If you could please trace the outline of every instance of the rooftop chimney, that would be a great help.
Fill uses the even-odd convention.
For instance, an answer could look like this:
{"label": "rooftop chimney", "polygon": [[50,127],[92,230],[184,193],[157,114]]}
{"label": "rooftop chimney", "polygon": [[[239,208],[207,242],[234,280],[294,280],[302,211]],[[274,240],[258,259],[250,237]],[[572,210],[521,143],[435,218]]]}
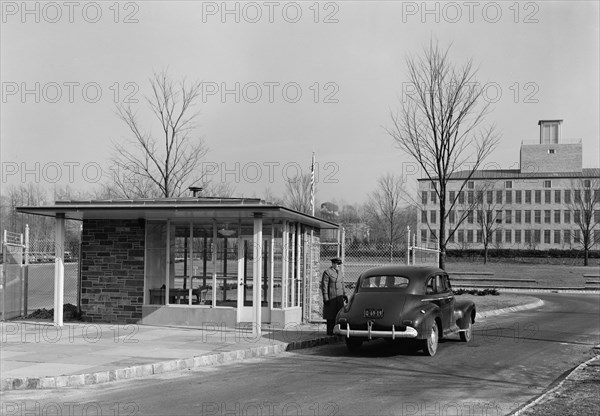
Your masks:
{"label": "rooftop chimney", "polygon": [[563,120],[541,120],[537,123],[540,127],[540,144],[557,144],[562,143],[562,139],[561,135],[562,129],[561,127]]}
{"label": "rooftop chimney", "polygon": [[[203,188],[201,187],[190,186],[188,189],[192,192],[194,198],[196,198],[198,194],[202,192]],[[199,195],[198,196],[199,198]]]}

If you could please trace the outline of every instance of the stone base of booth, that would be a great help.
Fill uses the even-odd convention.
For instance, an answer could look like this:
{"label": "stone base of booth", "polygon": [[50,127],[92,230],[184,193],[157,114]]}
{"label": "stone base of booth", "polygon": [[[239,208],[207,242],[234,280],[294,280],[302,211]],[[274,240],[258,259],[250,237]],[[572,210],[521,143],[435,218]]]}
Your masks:
{"label": "stone base of booth", "polygon": [[[186,305],[146,305],[142,307],[142,320],[138,323],[147,325],[168,326],[210,327],[213,328],[238,328],[242,323],[237,322],[237,311],[235,308],[219,307],[215,308],[201,307],[190,307]],[[290,325],[298,325],[302,323],[302,308],[296,306],[295,308],[277,309],[272,309],[267,313],[263,310],[263,324],[269,324],[280,329]]]}
{"label": "stone base of booth", "polygon": [[191,307],[175,305],[166,306],[162,305],[153,306],[147,305],[142,307],[142,317],[141,324],[150,325],[168,325],[179,326],[202,327],[228,327],[232,328],[236,327],[236,309],[223,307],[212,308],[200,307]]}
{"label": "stone base of booth", "polygon": [[293,324],[298,325],[302,323],[302,310],[299,306],[295,308],[279,309],[271,309],[271,324],[280,327],[285,327]]}

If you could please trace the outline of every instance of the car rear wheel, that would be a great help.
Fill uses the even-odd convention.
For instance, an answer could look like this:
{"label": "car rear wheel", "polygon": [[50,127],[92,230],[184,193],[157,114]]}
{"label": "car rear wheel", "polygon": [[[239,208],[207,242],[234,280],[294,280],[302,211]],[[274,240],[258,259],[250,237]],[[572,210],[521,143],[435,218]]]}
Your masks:
{"label": "car rear wheel", "polygon": [[436,354],[438,345],[439,337],[439,330],[438,326],[437,321],[434,321],[428,332],[426,339],[422,340],[422,346],[424,353],[428,356],[433,356]]}
{"label": "car rear wheel", "polygon": [[358,351],[362,345],[363,341],[362,339],[350,337],[350,338],[346,337],[345,339],[347,348],[349,351],[353,353]]}
{"label": "car rear wheel", "polygon": [[466,328],[459,333],[461,341],[466,342],[467,342],[471,341],[472,337],[472,324],[471,319],[469,319],[467,328]]}

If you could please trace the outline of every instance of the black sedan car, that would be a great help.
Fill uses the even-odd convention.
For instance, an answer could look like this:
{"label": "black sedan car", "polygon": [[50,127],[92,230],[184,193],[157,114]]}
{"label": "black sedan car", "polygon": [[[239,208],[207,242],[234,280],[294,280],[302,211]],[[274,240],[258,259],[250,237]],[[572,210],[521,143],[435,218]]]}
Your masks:
{"label": "black sedan car", "polygon": [[473,302],[455,300],[448,275],[444,270],[434,267],[394,265],[374,268],[365,272],[358,278],[354,292],[346,306],[340,310],[337,316],[334,333],[344,336],[348,349],[352,352],[356,352],[364,341],[380,338],[395,340],[413,340],[427,355],[432,356],[436,353],[439,339],[454,334],[459,334],[461,341],[468,342],[472,338],[472,325],[475,321],[476,310]]}

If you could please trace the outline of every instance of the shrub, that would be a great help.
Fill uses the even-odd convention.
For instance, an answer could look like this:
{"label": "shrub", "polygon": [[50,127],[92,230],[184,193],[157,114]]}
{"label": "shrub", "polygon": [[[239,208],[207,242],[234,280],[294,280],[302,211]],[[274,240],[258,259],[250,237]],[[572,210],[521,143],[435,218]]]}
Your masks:
{"label": "shrub", "polygon": [[489,295],[496,296],[500,295],[499,291],[497,289],[493,288],[487,288],[482,290],[478,289],[459,289],[453,290],[454,294],[457,295],[467,294],[471,295],[484,296]]}

